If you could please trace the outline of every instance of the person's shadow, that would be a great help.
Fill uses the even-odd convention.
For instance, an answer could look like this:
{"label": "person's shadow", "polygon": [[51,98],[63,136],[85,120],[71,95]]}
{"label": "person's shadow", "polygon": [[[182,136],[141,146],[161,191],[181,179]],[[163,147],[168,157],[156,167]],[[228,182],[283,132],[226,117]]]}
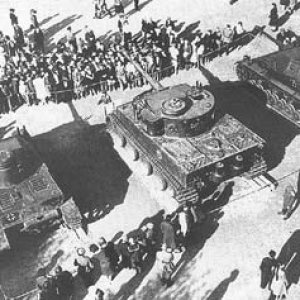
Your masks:
{"label": "person's shadow", "polygon": [[293,233],[283,246],[277,258],[278,262],[286,266],[286,275],[288,283],[288,287],[289,287],[293,284],[297,284],[299,282],[300,274],[300,230],[298,229]]}
{"label": "person's shadow", "polygon": [[230,276],[221,281],[218,285],[213,291],[207,291],[208,297],[204,299],[208,300],[220,300],[223,298],[227,291],[230,284],[235,281],[239,274],[239,270],[238,269],[234,269],[231,273]]}

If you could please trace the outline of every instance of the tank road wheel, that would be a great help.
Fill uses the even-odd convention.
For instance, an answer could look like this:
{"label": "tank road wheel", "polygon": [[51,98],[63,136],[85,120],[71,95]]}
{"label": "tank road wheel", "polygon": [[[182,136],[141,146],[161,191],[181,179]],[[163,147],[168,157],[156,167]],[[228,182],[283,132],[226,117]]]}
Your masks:
{"label": "tank road wheel", "polygon": [[287,104],[285,100],[283,99],[279,99],[278,104],[279,109],[284,112],[285,110],[285,108]]}
{"label": "tank road wheel", "polygon": [[138,150],[137,150],[133,147],[132,146],[128,146],[128,152],[130,156],[130,157],[133,161],[137,161],[139,158],[139,154]]}
{"label": "tank road wheel", "polygon": [[273,95],[272,98],[272,102],[273,100],[272,106],[278,107],[279,99],[278,95],[274,93],[271,95]]}
{"label": "tank road wheel", "polygon": [[293,120],[294,120],[295,110],[294,106],[291,104],[287,104],[287,102],[284,108],[284,111],[287,116]]}
{"label": "tank road wheel", "polygon": [[272,104],[272,93],[268,90],[265,91],[267,99],[267,104],[273,105]]}
{"label": "tank road wheel", "polygon": [[155,188],[156,189],[160,191],[165,191],[167,189],[168,185],[166,180],[157,175],[155,175],[154,177],[153,175],[153,180]]}
{"label": "tank road wheel", "polygon": [[257,88],[263,91],[264,89],[262,85],[258,83],[257,86]]}
{"label": "tank road wheel", "polygon": [[141,167],[143,175],[148,176],[152,175],[153,173],[153,165],[152,167],[151,163],[147,162],[141,162]]}
{"label": "tank road wheel", "polygon": [[166,192],[170,197],[174,198],[176,194],[176,193],[175,189],[171,186],[168,186],[166,190]]}
{"label": "tank road wheel", "polygon": [[255,80],[251,79],[250,81],[249,79],[249,83],[254,86],[255,84],[256,86],[256,84]]}
{"label": "tank road wheel", "polygon": [[127,142],[125,137],[123,135],[121,136],[117,135],[119,134],[113,133],[111,135],[113,142],[114,143],[116,147],[120,147],[124,148],[126,144],[126,142]]}

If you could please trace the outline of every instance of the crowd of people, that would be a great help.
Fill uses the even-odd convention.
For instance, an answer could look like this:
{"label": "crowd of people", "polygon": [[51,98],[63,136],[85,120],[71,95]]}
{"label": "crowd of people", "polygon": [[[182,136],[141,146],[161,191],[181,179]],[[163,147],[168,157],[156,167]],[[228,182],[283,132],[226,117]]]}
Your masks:
{"label": "crowd of people", "polygon": [[[158,80],[175,72],[182,68],[188,68],[204,64],[216,54],[228,53],[234,45],[234,41],[246,34],[241,21],[235,26],[227,25],[223,30],[219,28],[197,33],[194,38],[190,37],[184,38],[176,30],[175,22],[169,18],[162,25],[152,20],[143,20],[141,28],[142,36],[135,38],[128,28],[128,19],[121,9],[116,9],[119,16],[118,25],[120,38],[114,41],[102,42],[89,27],[85,25],[83,37],[77,37],[70,26],[66,29],[65,38],[59,41],[51,51],[46,52],[44,36],[37,19],[37,14],[36,10],[31,10],[31,25],[26,35],[20,26],[15,11],[11,8],[10,13],[11,23],[14,29],[14,37],[12,38],[0,32],[0,113],[7,113],[15,110],[23,104],[29,105],[46,104],[49,100],[57,103],[83,97],[90,94],[94,95],[105,90],[123,89],[141,86],[146,83],[144,79],[122,54],[123,47],[129,52],[133,59],[139,62],[142,68]],[[106,3],[102,0],[101,4],[102,10]]]}
{"label": "crowd of people", "polygon": [[131,234],[124,234],[117,243],[107,241],[102,237],[95,243],[90,244],[85,248],[78,248],[76,251],[76,257],[74,261],[75,273],[64,270],[58,265],[54,270],[54,274],[41,276],[37,277],[37,285],[39,293],[39,300],[66,300],[71,298],[74,290],[74,280],[75,276],[79,276],[85,287],[89,292],[90,300],[109,299],[109,291],[104,287],[99,286],[98,282],[100,277],[105,277],[106,280],[111,281],[115,278],[120,271],[127,268],[135,270],[136,274],[142,273],[146,268],[147,260],[151,259],[157,259],[160,266],[160,275],[162,285],[170,286],[172,283],[172,275],[176,266],[174,259],[174,254],[184,252],[186,247],[187,240],[195,227],[203,223],[206,217],[201,208],[198,204],[185,203],[171,214],[165,214],[161,223],[155,225],[149,222],[139,228]]}

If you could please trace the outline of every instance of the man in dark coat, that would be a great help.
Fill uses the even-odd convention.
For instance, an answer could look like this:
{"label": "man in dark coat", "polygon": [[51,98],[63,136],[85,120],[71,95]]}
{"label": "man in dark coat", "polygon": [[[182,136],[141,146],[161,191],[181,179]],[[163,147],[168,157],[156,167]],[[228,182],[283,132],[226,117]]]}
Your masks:
{"label": "man in dark coat", "polygon": [[134,7],[137,12],[139,9],[139,0],[134,0]]}
{"label": "man in dark coat", "polygon": [[11,25],[14,26],[16,24],[18,24],[18,19],[16,15],[15,16],[15,11],[14,9],[10,9],[10,13],[9,16],[11,21]]}
{"label": "man in dark coat", "polygon": [[37,28],[34,29],[33,36],[34,48],[37,52],[41,52],[44,53],[44,35],[41,29],[37,27]]}
{"label": "man in dark coat", "polygon": [[20,50],[21,50],[25,43],[23,30],[22,29],[18,24],[14,24],[14,39],[16,44],[16,48]]}
{"label": "man in dark coat", "polygon": [[31,9],[30,14],[31,14],[30,18],[31,22],[30,29],[38,28],[39,26],[39,24],[37,18],[37,11],[33,9]]}
{"label": "man in dark coat", "polygon": [[278,18],[279,20],[277,5],[274,3],[272,3],[272,8],[270,12],[269,18],[270,18],[269,24],[272,29],[272,31],[277,31],[278,29]]}
{"label": "man in dark coat", "polygon": [[67,271],[63,271],[61,267],[62,266],[57,266],[55,270],[54,282],[57,292],[59,300],[66,300],[70,299],[71,296],[73,291],[73,277],[71,273]]}
{"label": "man in dark coat", "polygon": [[260,266],[261,274],[261,283],[260,285],[262,289],[265,289],[268,285],[269,289],[274,275],[274,273],[278,264],[276,258],[275,259],[276,253],[274,250],[271,250],[268,257],[263,258]]}
{"label": "man in dark coat", "polygon": [[163,237],[163,244],[165,244],[167,248],[171,248],[172,250],[176,249],[175,236],[175,232],[173,227],[171,223],[171,216],[169,215],[167,215],[165,219],[161,224],[161,229]]}

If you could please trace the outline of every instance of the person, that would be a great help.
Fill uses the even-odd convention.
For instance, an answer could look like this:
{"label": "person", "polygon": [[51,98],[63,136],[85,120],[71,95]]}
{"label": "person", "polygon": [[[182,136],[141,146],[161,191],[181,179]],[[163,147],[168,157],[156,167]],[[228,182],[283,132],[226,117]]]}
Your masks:
{"label": "person", "polygon": [[[93,254],[93,259],[97,259],[99,261],[100,267],[100,275],[105,277],[109,279],[110,281],[113,277],[114,273],[111,267],[111,264],[109,258],[106,254],[104,250],[99,247],[95,244],[91,244],[93,245],[90,245],[90,250]],[[96,278],[99,276],[95,276]],[[94,274],[97,275],[99,274]]]}
{"label": "person", "polygon": [[67,30],[66,36],[67,42],[70,48],[73,53],[77,53],[78,49],[76,38],[76,37],[72,30],[71,26],[69,26],[68,25]]}
{"label": "person", "polygon": [[104,293],[101,289],[97,288],[95,294],[95,300],[104,300]]}
{"label": "person", "polygon": [[227,55],[229,53],[231,45],[232,45],[234,33],[233,29],[232,29],[230,24],[227,24],[224,30],[223,31],[223,41],[226,51]]}
{"label": "person", "polygon": [[44,53],[44,36],[43,32],[39,27],[35,27],[34,29],[33,36],[34,43],[34,47],[37,52]]}
{"label": "person", "polygon": [[11,7],[9,16],[11,21],[11,25],[14,26],[16,24],[18,24],[18,19],[15,13],[15,9],[12,9]]}
{"label": "person", "polygon": [[290,5],[290,0],[280,0],[280,5],[284,6],[283,7],[283,10],[286,11],[287,11]]}
{"label": "person", "polygon": [[118,245],[117,249],[119,254],[119,260],[118,265],[119,263],[120,268],[129,268],[130,266],[130,254],[128,250],[129,243],[128,242],[128,238],[126,234],[124,234],[121,238]]}
{"label": "person", "polygon": [[277,270],[277,272],[276,272],[270,288],[272,297],[276,297],[273,299],[278,300],[286,299],[287,295],[287,288],[288,282],[286,276],[285,268],[284,265],[280,265]]}
{"label": "person", "polygon": [[37,11],[33,9],[31,9],[30,14],[30,18],[31,22],[30,29],[38,28],[39,26],[39,24],[37,18]]}
{"label": "person", "polygon": [[176,249],[175,234],[175,232],[172,224],[171,223],[171,215],[166,215],[165,219],[161,224],[161,229],[163,236],[162,243],[165,244],[166,244],[167,248],[171,248],[172,250]]}
{"label": "person", "polygon": [[106,238],[101,237],[99,241],[100,248],[104,251],[106,257],[109,259],[110,265],[114,273],[117,271],[118,266],[119,256],[116,250],[115,246],[113,242],[108,242],[104,239]]}
{"label": "person", "polygon": [[286,33],[285,28],[281,28],[279,32],[276,36],[276,40],[283,44],[284,46],[286,43]]}
{"label": "person", "polygon": [[141,265],[141,249],[140,245],[135,239],[131,237],[128,241],[128,251],[130,255],[130,266],[131,268],[136,270],[137,273],[141,273],[142,270]]}
{"label": "person", "polygon": [[269,256],[263,258],[261,264],[260,263],[261,277],[261,281],[260,285],[262,289],[265,289],[268,285],[268,288],[270,288],[271,284],[275,271],[277,267],[277,261],[275,257],[276,256],[276,252],[273,250],[272,250],[269,252]]}
{"label": "person", "polygon": [[270,18],[269,24],[272,30],[273,31],[277,31],[278,29],[278,18],[279,20],[277,5],[274,3],[272,3],[272,8],[269,15],[269,20]]}
{"label": "person", "polygon": [[70,299],[71,296],[73,291],[73,277],[71,273],[67,271],[63,271],[62,267],[61,266],[57,266],[55,270],[54,283],[57,290],[58,298],[60,300],[66,300]]}
{"label": "person", "polygon": [[180,229],[184,239],[185,239],[190,232],[191,232],[193,220],[193,217],[189,208],[187,204],[185,203],[182,208],[178,213],[178,220],[180,225]]}
{"label": "person", "polygon": [[25,44],[24,33],[22,29],[18,24],[14,24],[14,39],[16,44],[16,48],[19,50],[22,50],[22,48],[24,45]]}
{"label": "person", "polygon": [[290,183],[286,188],[283,197],[283,203],[282,210],[278,212],[278,214],[282,214],[284,219],[285,220],[289,218],[297,204],[298,199],[297,198],[296,192],[294,188]]}
{"label": "person", "polygon": [[115,5],[115,12],[117,15],[124,14],[124,7],[121,0],[115,0],[114,7]]}
{"label": "person", "polygon": [[85,255],[86,252],[84,248],[79,248],[77,249],[77,253],[78,257],[74,260],[74,265],[78,267],[78,271],[77,269],[78,274],[82,279],[86,287],[87,287],[93,284],[93,277],[92,273],[93,273],[94,266],[91,260],[88,256]]}
{"label": "person", "polygon": [[175,267],[174,262],[174,256],[171,248],[167,248],[165,244],[162,245],[162,250],[160,254],[160,258],[162,266],[161,271],[161,280],[162,284],[167,286],[167,287],[171,286],[172,282],[172,274],[173,272]]}
{"label": "person", "polygon": [[137,12],[139,9],[139,0],[134,0],[134,8]]}

